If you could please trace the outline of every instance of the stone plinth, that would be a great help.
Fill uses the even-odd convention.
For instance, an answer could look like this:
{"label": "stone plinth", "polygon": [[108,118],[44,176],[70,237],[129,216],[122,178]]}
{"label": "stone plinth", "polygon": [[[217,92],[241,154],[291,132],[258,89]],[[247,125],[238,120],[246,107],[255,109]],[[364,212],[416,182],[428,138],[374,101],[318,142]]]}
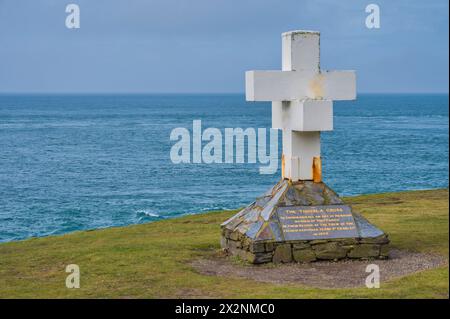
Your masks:
{"label": "stone plinth", "polygon": [[335,192],[323,183],[315,183],[311,181],[305,181],[294,183],[288,180],[280,180],[271,190],[221,225],[222,231],[221,245],[229,254],[237,256],[251,263],[265,263],[312,262],[318,260],[336,260],[348,258],[356,259],[387,258],[389,239],[385,233],[371,224],[367,220],[344,203]]}

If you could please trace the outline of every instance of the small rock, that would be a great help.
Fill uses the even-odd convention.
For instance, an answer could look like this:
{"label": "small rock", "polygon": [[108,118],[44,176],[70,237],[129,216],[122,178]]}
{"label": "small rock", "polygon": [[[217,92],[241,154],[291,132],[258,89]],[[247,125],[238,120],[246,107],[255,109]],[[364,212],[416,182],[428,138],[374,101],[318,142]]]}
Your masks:
{"label": "small rock", "polygon": [[242,259],[250,263],[255,263],[256,255],[248,251],[242,251],[239,255],[241,258]]}

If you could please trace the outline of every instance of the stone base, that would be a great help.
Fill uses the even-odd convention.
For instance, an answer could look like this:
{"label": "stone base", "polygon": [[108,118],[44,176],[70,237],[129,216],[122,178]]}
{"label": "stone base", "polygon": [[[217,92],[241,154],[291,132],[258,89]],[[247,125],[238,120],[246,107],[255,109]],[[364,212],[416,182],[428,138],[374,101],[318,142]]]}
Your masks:
{"label": "stone base", "polygon": [[351,210],[354,222],[357,237],[341,238],[327,238],[289,241],[284,237],[287,237],[280,222],[280,210],[302,206],[320,207],[345,204],[325,183],[315,183],[308,181],[293,183],[286,180],[282,180],[263,196],[228,220],[221,225],[222,230],[221,247],[230,254],[254,264],[266,263],[311,262],[319,260],[360,259],[369,259],[373,258],[384,259],[388,257],[389,249],[389,242],[388,235],[373,225],[359,214]]}
{"label": "stone base", "polygon": [[253,242],[247,237],[239,237],[239,234],[222,231],[221,245],[224,250],[231,255],[237,256],[243,260],[256,264],[273,262],[274,263],[305,262],[312,262],[320,260],[331,260],[336,261],[342,259],[384,259],[388,258],[389,248],[389,240],[386,234],[375,238],[352,238],[338,239],[283,242],[274,242],[270,241],[262,242]]}

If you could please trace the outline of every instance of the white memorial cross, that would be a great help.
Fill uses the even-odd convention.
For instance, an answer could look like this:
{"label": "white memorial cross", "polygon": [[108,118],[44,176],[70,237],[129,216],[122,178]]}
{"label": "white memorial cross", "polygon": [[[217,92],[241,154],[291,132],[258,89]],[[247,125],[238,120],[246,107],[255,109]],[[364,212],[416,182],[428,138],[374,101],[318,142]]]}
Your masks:
{"label": "white memorial cross", "polygon": [[320,33],[312,31],[288,31],[282,34],[282,71],[246,71],[246,101],[272,101],[272,128],[282,129],[283,141],[282,176],[293,181],[308,180],[321,181],[320,136],[320,131],[333,131],[333,111],[332,100],[352,100],[356,98],[356,76],[354,71],[329,71],[321,72],[320,67]]}

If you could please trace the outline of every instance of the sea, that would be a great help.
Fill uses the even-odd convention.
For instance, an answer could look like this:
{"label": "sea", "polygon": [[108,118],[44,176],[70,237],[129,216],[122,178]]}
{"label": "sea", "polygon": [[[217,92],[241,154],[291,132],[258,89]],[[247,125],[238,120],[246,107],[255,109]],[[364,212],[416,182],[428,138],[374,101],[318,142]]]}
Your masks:
{"label": "sea", "polygon": [[[183,128],[192,131],[193,120],[201,120],[203,129],[211,127],[222,131],[226,128],[271,128],[271,103],[246,102],[243,94],[66,95],[22,95],[2,94],[0,98],[0,242],[12,241],[84,230],[143,223],[210,211],[236,209],[250,203],[265,192],[280,179],[280,170],[272,174],[260,174],[261,163],[173,163],[169,154],[175,142],[169,139],[172,129]],[[449,140],[448,94],[360,94],[356,101],[340,101],[334,103],[334,131],[322,133],[322,156],[324,181],[342,196],[412,190],[448,188]]]}

